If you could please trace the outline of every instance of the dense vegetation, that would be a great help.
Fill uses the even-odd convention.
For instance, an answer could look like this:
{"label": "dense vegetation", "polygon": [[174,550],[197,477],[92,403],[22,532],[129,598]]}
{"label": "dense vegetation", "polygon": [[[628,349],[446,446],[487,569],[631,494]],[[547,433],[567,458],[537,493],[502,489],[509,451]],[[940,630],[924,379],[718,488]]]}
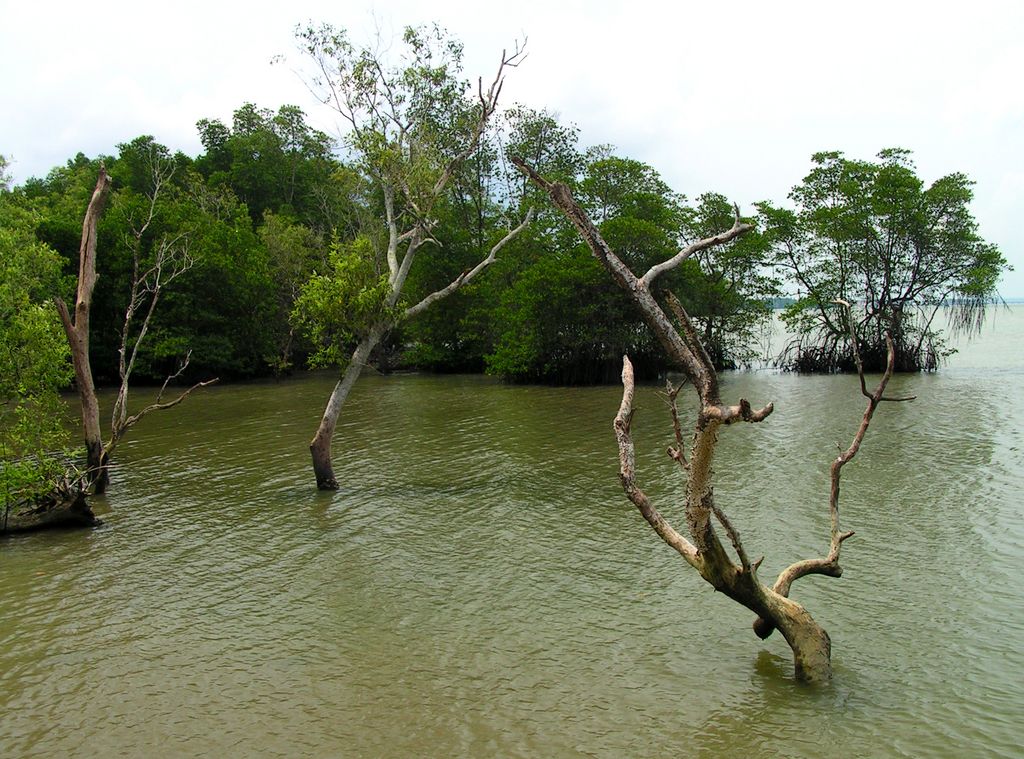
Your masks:
{"label": "dense vegetation", "polygon": [[[101,161],[113,179],[112,198],[99,226],[99,276],[93,314],[93,364],[99,383],[116,380],[117,354],[136,248],[141,246],[143,261],[168,240],[185,241],[195,265],[164,291],[134,376],[160,382],[191,351],[187,380],[215,375],[228,380],[268,375],[315,363],[335,363],[345,352],[346,330],[311,321],[301,303],[318,288],[356,288],[337,305],[353,319],[360,294],[365,302],[380,273],[374,258],[381,202],[357,167],[344,163],[330,137],[308,127],[300,110],[289,105],[275,112],[247,104],[237,110],[232,125],[204,119],[198,125],[206,152],[194,158],[171,152],[149,135],[118,146],[116,154],[89,158],[79,154],[60,167],[4,194],[4,203],[31,219],[30,236],[60,257],[65,275],[75,274],[82,217]],[[620,356],[629,351],[651,376],[665,368],[640,321],[564,223],[511,173],[503,152],[524,151],[543,169],[568,181],[609,237],[639,265],[672,253],[681,242],[731,220],[731,208],[722,196],[707,194],[691,207],[668,187],[650,165],[613,155],[611,148],[580,149],[574,130],[559,125],[549,115],[518,108],[509,111],[439,206],[436,237],[442,241],[409,276],[410,303],[473,264],[501,232],[508,196],[516,196],[517,211],[535,205],[539,218],[480,281],[396,330],[376,356],[387,366],[407,366],[436,371],[487,371],[514,381],[587,383],[611,380]],[[778,288],[763,268],[764,246],[756,236],[690,263],[671,285],[686,294],[721,367],[747,363],[757,324],[767,316],[766,302]],[[156,190],[155,175],[164,170],[153,220],[139,240],[136,232]],[[73,283],[65,277],[62,294],[69,295]]]}
{"label": "dense vegetation", "polygon": [[813,171],[790,193],[796,210],[782,209],[763,202],[760,208],[777,266],[796,287],[798,299],[782,313],[794,337],[782,357],[783,366],[801,371],[854,371],[854,353],[845,324],[835,318],[835,300],[851,303],[856,320],[854,330],[866,368],[879,372],[885,364],[885,331],[894,337],[897,371],[934,370],[949,352],[933,322],[941,307],[950,307],[954,328],[970,332],[979,327],[1006,261],[996,247],[983,241],[968,206],[972,198],[971,182],[961,173],[943,176],[927,188],[915,173],[909,150],[882,150],[876,162],[847,159],[839,152],[815,154]]}
{"label": "dense vegetation", "polygon": [[38,495],[41,487],[64,473],[64,462],[55,459],[48,454],[62,447],[66,440],[59,391],[70,379],[71,370],[68,347],[56,311],[48,300],[61,286],[61,259],[54,251],[38,241],[34,233],[41,220],[39,216],[12,203],[7,193],[0,193],[0,402],[0,523],[4,520],[3,510],[11,505]]}
{"label": "dense vegetation", "polygon": [[[135,377],[161,381],[191,349],[190,377],[250,378],[335,361],[346,353],[346,330],[312,320],[301,304],[318,288],[355,288],[337,304],[350,317],[378,283],[380,268],[374,260],[382,204],[357,166],[346,164],[330,137],[309,127],[299,109],[288,105],[274,112],[247,103],[237,110],[232,125],[205,119],[198,124],[206,152],[194,158],[173,153],[148,135],[118,146],[116,154],[91,158],[79,154],[47,175],[3,192],[6,235],[17,225],[20,242],[8,245],[54,252],[66,277],[48,278],[38,301],[72,290],[83,211],[102,160],[115,182],[110,207],[100,223],[99,281],[93,315],[93,363],[99,382],[115,380],[119,341],[136,245],[147,255],[171,238],[185,240],[195,265],[163,294]],[[652,167],[602,147],[582,149],[575,132],[544,113],[513,107],[438,205],[437,246],[410,272],[410,303],[472,265],[500,231],[512,196],[520,211],[533,204],[538,218],[481,279],[393,332],[375,357],[385,365],[440,371],[486,371],[513,381],[587,383],[611,380],[622,353],[631,353],[641,375],[654,375],[665,368],[645,328],[568,228],[510,169],[504,154],[521,153],[543,174],[567,182],[607,239],[639,268],[670,254],[683,243],[731,224],[732,209],[725,197],[708,192],[691,204],[671,190]],[[1005,260],[979,237],[968,209],[970,182],[957,173],[924,188],[904,151],[886,151],[879,163],[849,161],[837,153],[816,155],[816,169],[794,191],[795,211],[763,203],[756,221],[763,230],[688,262],[665,286],[681,294],[719,368],[742,366],[756,356],[758,331],[769,316],[771,299],[794,287],[799,297],[784,315],[799,338],[784,361],[799,370],[850,369],[842,329],[828,317],[830,301],[840,297],[859,306],[862,353],[874,356],[883,327],[894,329],[901,369],[934,369],[944,348],[931,322],[940,303],[955,302],[965,323],[992,294]],[[155,217],[140,240],[133,233],[152,195],[157,164],[171,167],[157,201]]]}

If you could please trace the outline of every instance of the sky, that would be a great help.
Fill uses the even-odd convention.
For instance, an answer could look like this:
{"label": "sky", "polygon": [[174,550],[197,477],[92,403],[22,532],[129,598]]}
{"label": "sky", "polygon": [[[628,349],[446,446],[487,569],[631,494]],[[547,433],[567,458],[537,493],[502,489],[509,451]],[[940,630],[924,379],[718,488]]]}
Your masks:
{"label": "sky", "polygon": [[952,171],[965,173],[976,182],[973,209],[983,238],[998,245],[1016,270],[1003,277],[999,290],[1005,298],[1024,298],[1024,231],[1017,220],[1024,202],[1024,3],[990,0],[817,2],[553,0],[491,3],[457,0],[367,2],[347,0],[120,2],[0,0],[0,153],[11,159],[15,184],[46,173],[81,151],[89,156],[116,153],[116,145],[147,133],[172,149],[194,156],[203,150],[194,124],[203,117],[230,122],[233,111],[247,101],[275,110],[284,103],[301,106],[314,126],[337,135],[340,126],[330,110],[313,99],[299,75],[304,63],[293,42],[296,24],[327,22],[347,28],[355,43],[396,37],[406,25],[438,22],[465,43],[465,74],[492,78],[502,51],[527,38],[528,58],[508,75],[502,101],[548,109],[579,128],[581,145],[612,144],[619,154],[652,164],[672,188],[693,198],[705,191],[723,192],[749,214],[758,200],[784,202],[789,190],[810,171],[812,153],[837,149],[852,158],[869,159],[888,146],[912,149],[919,175],[927,184]]}

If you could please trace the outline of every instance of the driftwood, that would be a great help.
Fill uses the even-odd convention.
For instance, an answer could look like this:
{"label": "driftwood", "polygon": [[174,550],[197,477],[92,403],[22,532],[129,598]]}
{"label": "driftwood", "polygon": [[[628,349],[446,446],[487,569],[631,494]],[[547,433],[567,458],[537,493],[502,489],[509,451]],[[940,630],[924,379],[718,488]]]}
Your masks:
{"label": "driftwood", "polygon": [[0,509],[0,534],[31,531],[53,528],[90,527],[99,523],[87,501],[83,483],[80,478],[63,481],[46,495],[20,501]]}

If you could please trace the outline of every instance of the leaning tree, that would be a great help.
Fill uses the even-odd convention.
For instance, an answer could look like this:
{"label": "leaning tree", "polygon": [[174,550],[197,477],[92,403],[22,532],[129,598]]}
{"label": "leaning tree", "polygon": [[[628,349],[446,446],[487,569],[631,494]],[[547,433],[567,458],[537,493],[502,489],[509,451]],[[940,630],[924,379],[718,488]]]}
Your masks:
{"label": "leaning tree", "polygon": [[[681,303],[671,292],[657,292],[658,278],[703,250],[734,240],[753,228],[740,220],[738,208],[731,229],[692,243],[668,259],[652,266],[638,277],[610,247],[565,184],[547,181],[520,159],[513,159],[535,184],[546,191],[555,205],[568,217],[596,257],[639,308],[644,319],[671,360],[678,365],[698,395],[699,405],[688,456],[676,400],[680,388],[669,385],[668,394],[676,443],[668,452],[686,474],[685,509],[688,536],[676,530],[662,515],[637,481],[634,445],[631,434],[634,391],[633,368],[627,356],[623,360],[623,398],[614,422],[620,461],[620,479],[625,492],[654,530],[714,587],[756,614],[753,631],[764,640],[777,628],[792,648],[797,679],[819,683],[831,679],[831,645],[829,636],[804,607],[789,597],[794,581],[813,573],[837,577],[843,573],[839,561],[841,545],[854,533],[841,530],[839,519],[840,474],[843,466],[857,454],[878,404],[885,400],[900,400],[883,395],[893,369],[894,353],[890,336],[887,368],[875,390],[869,392],[860,365],[861,390],[869,401],[851,445],[840,453],[831,465],[831,487],[828,501],[831,526],[828,555],[799,561],[784,569],[770,587],[756,575],[762,560],[751,561],[737,530],[714,499],[713,462],[721,427],[741,422],[760,423],[774,411],[772,403],[755,410],[745,398],[733,406],[723,402],[716,371],[694,325]],[[735,554],[730,554],[714,525],[717,520]],[[848,318],[850,304],[841,303]]]}
{"label": "leaning tree", "polygon": [[[339,313],[338,304],[321,298],[317,307],[305,309],[307,318],[320,333],[329,333],[331,317],[349,322],[345,341],[355,347],[332,392],[310,447],[317,488],[330,491],[338,487],[331,460],[332,440],[343,405],[375,348],[393,328],[469,283],[495,260],[496,254],[529,224],[529,215],[498,238],[480,260],[446,285],[410,304],[403,301],[403,292],[413,263],[424,250],[442,244],[435,238],[439,209],[456,176],[479,148],[483,134],[496,111],[507,70],[516,66],[525,54],[518,44],[511,54],[503,51],[496,75],[486,89],[481,78],[474,91],[460,78],[462,46],[439,28],[407,28],[403,37],[405,59],[391,65],[378,50],[354,47],[344,31],[326,24],[297,31],[301,49],[314,66],[308,86],[343,118],[348,128],[346,142],[355,165],[364,173],[381,204],[384,224],[380,260],[358,261],[359,249],[373,251],[373,245],[356,244],[338,261],[335,291],[350,293],[362,316],[354,325],[350,314]],[[368,265],[383,269],[378,282],[361,282]],[[330,282],[316,288],[322,295],[331,292]],[[360,272],[354,281],[344,281],[353,271]],[[373,242],[372,234],[361,242]]]}

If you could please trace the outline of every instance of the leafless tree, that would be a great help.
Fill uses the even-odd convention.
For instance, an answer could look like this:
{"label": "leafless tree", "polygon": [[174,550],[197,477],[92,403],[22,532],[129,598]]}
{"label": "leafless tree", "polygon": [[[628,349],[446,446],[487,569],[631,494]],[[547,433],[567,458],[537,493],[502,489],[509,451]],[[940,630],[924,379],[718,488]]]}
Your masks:
{"label": "leafless tree", "polygon": [[[556,206],[570,219],[592,252],[633,299],[669,357],[680,367],[700,399],[690,445],[685,442],[676,402],[679,387],[667,388],[676,443],[667,451],[686,475],[685,500],[686,534],[679,532],[664,518],[637,481],[632,435],[634,387],[633,368],[627,356],[623,362],[623,397],[613,423],[619,450],[621,482],[625,493],[658,535],[684,558],[711,585],[756,614],[754,630],[763,640],[778,628],[793,651],[797,679],[821,683],[831,678],[831,642],[827,633],[802,605],[789,598],[793,582],[812,573],[836,577],[843,573],[839,560],[842,543],[854,534],[840,529],[839,514],[840,474],[843,466],[857,454],[877,406],[884,400],[910,400],[883,395],[893,369],[894,354],[890,337],[887,369],[877,387],[869,393],[860,364],[860,384],[868,403],[852,443],[836,457],[831,468],[831,485],[829,497],[830,534],[828,555],[796,562],[782,571],[772,586],[762,583],[756,574],[763,559],[751,561],[738,532],[713,497],[713,462],[720,429],[737,422],[761,423],[774,411],[772,403],[755,410],[745,398],[732,406],[722,402],[717,374],[692,322],[678,300],[670,292],[663,295],[674,323],[653,294],[657,278],[703,249],[729,241],[752,229],[740,220],[737,208],[733,226],[727,231],[691,244],[669,259],[652,267],[638,278],[607,245],[599,231],[565,185],[546,181],[518,158],[513,161],[537,185],[547,192]],[[732,556],[715,528],[716,520],[733,550]]]}
{"label": "leafless tree", "polygon": [[84,221],[75,314],[73,323],[63,299],[57,298],[56,303],[70,344],[81,404],[87,454],[87,477],[93,492],[103,493],[109,483],[109,467],[112,454],[129,429],[151,412],[176,406],[196,389],[214,383],[216,379],[195,384],[170,401],[162,400],[168,384],[182,375],[192,354],[187,354],[177,371],[165,380],[155,401],[134,414],[127,414],[130,378],[162,291],[172,281],[189,270],[194,263],[187,235],[183,233],[164,237],[157,241],[150,260],[144,261],[143,239],[153,222],[161,196],[173,173],[173,166],[152,152],[151,157],[152,185],[142,217],[132,220],[124,241],[132,256],[132,274],[130,292],[123,323],[119,348],[119,389],[113,405],[110,438],[103,444],[100,430],[99,409],[89,356],[89,313],[96,280],[96,230],[105,195],[109,192],[110,179],[103,165]]}

